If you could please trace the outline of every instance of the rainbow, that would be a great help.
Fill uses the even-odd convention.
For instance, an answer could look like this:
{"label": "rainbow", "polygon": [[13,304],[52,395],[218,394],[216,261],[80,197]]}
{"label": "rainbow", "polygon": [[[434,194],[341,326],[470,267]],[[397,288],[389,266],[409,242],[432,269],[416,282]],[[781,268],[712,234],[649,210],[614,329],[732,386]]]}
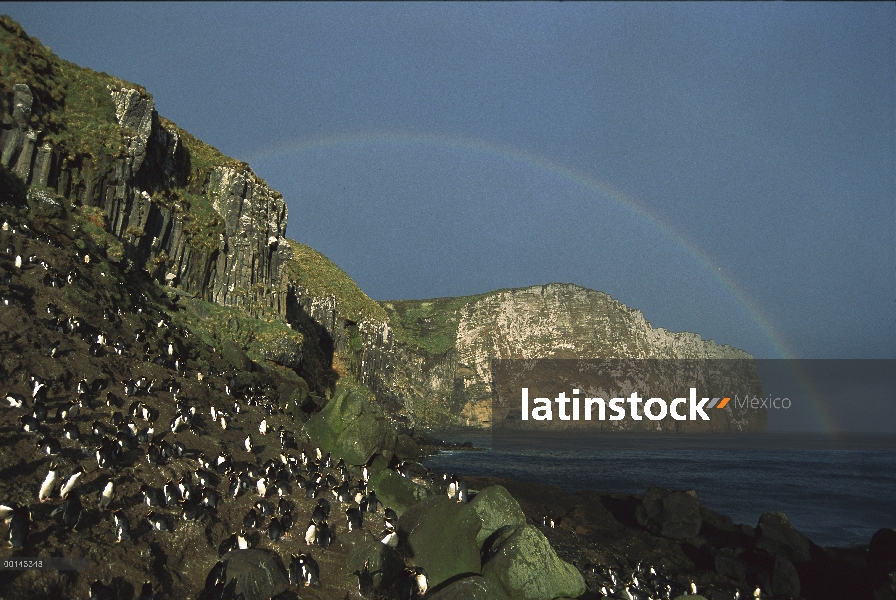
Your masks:
{"label": "rainbow", "polygon": [[[379,144],[405,144],[480,153],[544,170],[600,195],[625,209],[654,227],[690,255],[730,294],[762,331],[772,345],[780,359],[793,359],[795,355],[787,342],[778,333],[747,292],[706,253],[681,232],[632,198],[608,184],[588,175],[527,151],[488,140],[438,134],[387,131],[329,135],[289,141],[246,156],[249,163],[315,150]],[[809,381],[801,377],[810,398],[814,399],[814,408],[820,424],[828,432],[836,432],[835,422]]]}

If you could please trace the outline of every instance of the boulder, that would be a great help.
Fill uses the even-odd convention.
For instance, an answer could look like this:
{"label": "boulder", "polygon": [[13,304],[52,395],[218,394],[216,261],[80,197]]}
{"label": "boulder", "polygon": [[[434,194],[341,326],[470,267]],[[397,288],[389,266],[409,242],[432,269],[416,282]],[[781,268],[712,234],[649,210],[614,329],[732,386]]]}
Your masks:
{"label": "boulder", "polygon": [[464,509],[475,513],[481,524],[480,530],[476,537],[476,541],[479,547],[483,548],[489,538],[503,527],[510,526],[514,528],[526,524],[526,518],[518,503],[503,486],[497,485],[482,489]]}
{"label": "boulder", "polygon": [[342,390],[318,413],[313,416],[303,427],[313,443],[320,446],[323,450],[344,459],[347,464],[356,465],[363,465],[377,452],[395,443],[395,432],[390,427],[379,406],[369,401],[363,392],[352,388],[347,388]]}
{"label": "boulder", "polygon": [[452,501],[443,495],[427,499],[411,507],[400,517],[398,527],[400,539],[404,546],[405,555],[409,563],[424,568],[429,576],[429,587],[436,587],[447,579],[464,574],[480,574],[480,552],[475,539],[481,523],[474,512],[464,510],[465,506]]}
{"label": "boulder", "polygon": [[766,512],[760,518],[757,529],[755,547],[773,556],[782,555],[795,565],[809,561],[811,557],[811,541],[805,536],[794,528],[783,513],[773,512]]}
{"label": "boulder", "polygon": [[408,460],[416,460],[421,454],[421,448],[414,439],[407,435],[403,434],[399,434],[397,437],[395,447],[395,454],[398,458]]}
{"label": "boulder", "polygon": [[771,575],[771,590],[774,595],[791,596],[796,597],[800,595],[800,583],[799,576],[795,567],[788,559],[780,555],[776,555]]}
{"label": "boulder", "polygon": [[746,582],[747,568],[745,562],[738,557],[735,551],[725,548],[716,553],[714,560],[714,567],[715,571],[739,582]]}
{"label": "boulder", "polygon": [[475,575],[454,582],[438,591],[437,593],[428,596],[429,600],[507,600],[507,597],[501,586],[490,579]]}
{"label": "boulder", "polygon": [[868,561],[870,566],[887,571],[896,569],[896,529],[888,528],[882,528],[873,535],[870,542]]}
{"label": "boulder", "polygon": [[652,534],[672,539],[681,540],[692,538],[699,534],[702,524],[702,520],[699,503],[695,493],[672,490],[651,486],[647,492],[642,502],[636,509],[636,517],[639,524]]}
{"label": "boulder", "polygon": [[289,582],[287,572],[280,558],[277,554],[265,550],[255,549],[233,550],[222,557],[225,569],[225,590],[232,593],[232,597],[239,597],[241,593],[244,600],[267,600],[289,589]]}
{"label": "boulder", "polygon": [[387,587],[401,574],[404,567],[404,563],[396,551],[374,539],[360,543],[350,550],[346,559],[346,565],[349,572],[362,571],[364,567],[365,561],[369,560],[369,571],[373,574],[374,586],[378,588]]}
{"label": "boulder", "polygon": [[532,525],[525,525],[518,528],[497,547],[482,569],[482,575],[500,584],[506,594],[515,599],[540,600],[549,600],[559,597],[578,597],[586,591],[584,579],[580,572],[572,565],[560,559],[543,534]]}
{"label": "boulder", "polygon": [[378,498],[384,506],[392,508],[400,516],[411,506],[432,495],[429,489],[419,485],[407,478],[403,477],[391,469],[385,469],[371,476],[368,482],[368,489],[376,492]]}

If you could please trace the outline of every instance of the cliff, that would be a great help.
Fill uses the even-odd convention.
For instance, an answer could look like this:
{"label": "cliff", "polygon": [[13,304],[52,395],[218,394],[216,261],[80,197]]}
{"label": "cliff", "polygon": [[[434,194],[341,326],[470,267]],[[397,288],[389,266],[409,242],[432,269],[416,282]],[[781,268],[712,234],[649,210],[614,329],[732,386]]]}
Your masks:
{"label": "cliff", "polygon": [[341,269],[315,250],[286,238],[287,206],[282,196],[267,186],[246,164],[227,157],[157,114],[151,94],[140,86],[63,61],[5,16],[0,23],[0,163],[35,191],[64,200],[106,258],[126,272],[145,271],[171,295],[183,298],[197,327],[204,321],[209,344],[236,344],[255,361],[272,361],[303,376],[314,394],[328,398],[340,377],[354,378],[371,390],[406,433],[415,427],[482,426],[489,424],[492,358],[745,358],[741,351],[702,340],[699,335],[652,328],[643,315],[598,292],[571,285],[558,284],[465,297],[420,301],[372,302]]}
{"label": "cliff", "polygon": [[696,333],[674,333],[661,328],[653,328],[640,311],[629,308],[605,294],[575,285],[557,283],[527,288],[503,290],[475,296],[417,301],[396,301],[382,303],[396,331],[392,352],[395,359],[380,385],[405,398],[417,421],[434,426],[447,425],[451,415],[460,415],[460,423],[469,426],[486,426],[491,420],[492,359],[650,359],[751,360],[750,355],[735,348],[704,340]]}

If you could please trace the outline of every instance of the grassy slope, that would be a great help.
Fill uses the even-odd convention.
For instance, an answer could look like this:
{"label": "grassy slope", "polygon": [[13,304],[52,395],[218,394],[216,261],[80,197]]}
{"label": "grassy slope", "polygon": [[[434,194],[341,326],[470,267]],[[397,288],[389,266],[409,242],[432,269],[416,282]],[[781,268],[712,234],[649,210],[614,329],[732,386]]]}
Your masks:
{"label": "grassy slope", "polygon": [[283,266],[290,280],[304,287],[312,294],[319,296],[335,295],[338,299],[340,313],[344,318],[357,323],[365,320],[386,321],[386,313],[380,305],[368,297],[346,273],[324,255],[308,246],[288,239],[294,257]]}

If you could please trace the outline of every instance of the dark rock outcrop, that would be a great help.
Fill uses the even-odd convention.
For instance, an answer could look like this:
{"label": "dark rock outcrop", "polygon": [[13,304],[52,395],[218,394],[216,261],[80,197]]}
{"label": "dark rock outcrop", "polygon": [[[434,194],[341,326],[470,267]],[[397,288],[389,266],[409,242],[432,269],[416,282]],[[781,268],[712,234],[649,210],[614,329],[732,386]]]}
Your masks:
{"label": "dark rock outcrop", "polygon": [[660,488],[652,485],[645,495],[643,502],[636,508],[636,517],[639,524],[653,534],[673,539],[681,540],[693,538],[701,531],[702,521],[699,503],[694,492],[685,492]]}
{"label": "dark rock outcrop", "polygon": [[223,557],[226,575],[225,590],[232,590],[232,597],[236,598],[241,596],[246,600],[267,600],[290,589],[286,570],[279,556],[273,552],[255,549],[233,550]]}

